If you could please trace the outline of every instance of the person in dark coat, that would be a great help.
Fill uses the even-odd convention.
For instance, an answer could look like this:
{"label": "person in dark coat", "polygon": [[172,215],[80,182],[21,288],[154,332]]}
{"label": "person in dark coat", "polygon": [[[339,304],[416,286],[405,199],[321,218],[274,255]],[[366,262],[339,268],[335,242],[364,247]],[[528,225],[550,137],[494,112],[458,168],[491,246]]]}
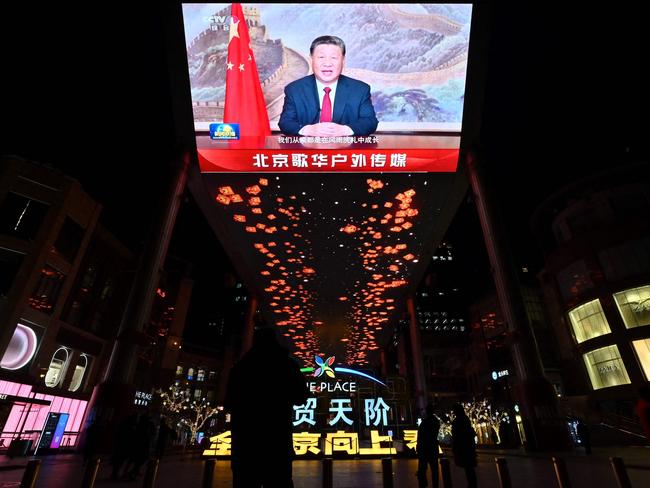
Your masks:
{"label": "person in dark coat", "polygon": [[169,420],[165,417],[161,417],[155,448],[155,458],[162,459],[166,449],[171,441],[176,440],[177,436],[176,432],[169,425]]}
{"label": "person in dark coat", "polygon": [[636,405],[636,412],[639,418],[642,427],[646,437],[650,444],[650,386],[644,385],[638,390],[639,396]]}
{"label": "person in dark coat", "polygon": [[134,481],[140,474],[140,469],[150,458],[152,444],[155,428],[155,426],[148,413],[145,412],[140,416],[135,429],[134,439],[132,444],[127,477]]}
{"label": "person in dark coat", "polygon": [[434,406],[430,404],[426,408],[426,415],[420,424],[418,428],[416,449],[418,457],[418,466],[417,475],[420,488],[427,487],[427,471],[429,465],[432,473],[432,487],[438,488],[438,458],[439,452],[438,435],[440,427],[440,422],[434,414]]}
{"label": "person in dark coat", "polygon": [[252,347],[230,371],[224,407],[231,415],[231,467],[233,474],[233,488],[293,488],[292,475],[293,444],[292,437],[292,424],[293,406],[305,404],[309,393],[304,377],[297,363],[290,358],[287,350],[279,345],[273,329],[266,328],[255,331]]}
{"label": "person in dark coat", "polygon": [[468,484],[468,488],[477,488],[477,481],[475,469],[477,465],[477,459],[475,441],[475,432],[471,425],[471,423],[461,404],[456,404],[452,408],[455,418],[452,422],[452,448],[455,464],[460,467],[464,468]]}
{"label": "person in dark coat", "polygon": [[115,432],[115,438],[113,452],[111,460],[112,468],[111,478],[115,480],[119,478],[122,467],[129,458],[131,451],[131,447],[135,439],[135,431],[137,423],[137,414],[134,413],[122,419],[118,425]]}
{"label": "person in dark coat", "polygon": [[587,425],[582,419],[578,419],[576,427],[576,432],[581,442],[585,449],[585,454],[591,454],[591,443],[589,427]]}
{"label": "person in dark coat", "polygon": [[95,419],[87,428],[85,434],[85,440],[82,452],[83,452],[83,465],[86,465],[97,453],[99,451],[101,438],[101,428]]}

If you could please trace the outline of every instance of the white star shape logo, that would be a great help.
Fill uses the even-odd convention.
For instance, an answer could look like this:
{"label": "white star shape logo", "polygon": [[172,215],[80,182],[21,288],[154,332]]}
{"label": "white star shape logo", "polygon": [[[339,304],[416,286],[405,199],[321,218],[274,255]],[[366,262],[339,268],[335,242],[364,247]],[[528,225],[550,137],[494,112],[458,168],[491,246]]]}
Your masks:
{"label": "white star shape logo", "polygon": [[234,37],[240,38],[238,31],[238,27],[240,22],[238,19],[235,23],[234,18],[235,17],[231,17],[231,21],[229,31],[229,43],[231,42]]}
{"label": "white star shape logo", "polygon": [[227,69],[231,71],[234,66],[234,64],[228,61],[227,64]]}
{"label": "white star shape logo", "polygon": [[239,66],[239,70],[242,71],[244,71],[244,64],[240,64]]}

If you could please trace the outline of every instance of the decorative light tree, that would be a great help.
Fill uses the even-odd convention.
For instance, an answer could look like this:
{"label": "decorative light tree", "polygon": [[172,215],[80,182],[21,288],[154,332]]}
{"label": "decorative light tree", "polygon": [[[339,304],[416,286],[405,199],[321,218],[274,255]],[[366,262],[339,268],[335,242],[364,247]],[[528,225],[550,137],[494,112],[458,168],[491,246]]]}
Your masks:
{"label": "decorative light tree", "polygon": [[158,390],[157,392],[161,399],[163,412],[176,422],[186,426],[190,430],[191,436],[191,444],[195,444],[197,434],[205,424],[207,420],[219,412],[218,408],[209,404],[211,403],[204,398],[197,400],[192,400],[176,386],[171,386],[168,391]]}
{"label": "decorative light tree", "polygon": [[474,429],[479,433],[486,433],[484,428],[488,427],[492,429],[496,435],[496,441],[500,444],[500,428],[503,421],[509,419],[507,412],[492,408],[486,399],[479,401],[473,401],[462,404],[465,411]]}

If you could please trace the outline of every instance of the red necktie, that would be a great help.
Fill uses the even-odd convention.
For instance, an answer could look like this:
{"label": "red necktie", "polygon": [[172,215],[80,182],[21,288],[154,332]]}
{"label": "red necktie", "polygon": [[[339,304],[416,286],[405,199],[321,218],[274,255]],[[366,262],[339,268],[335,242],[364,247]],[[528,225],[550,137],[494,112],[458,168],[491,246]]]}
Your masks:
{"label": "red necktie", "polygon": [[331,91],[331,87],[326,87],[323,89],[325,93],[323,100],[321,113],[320,122],[332,122],[332,108],[331,101],[329,95]]}

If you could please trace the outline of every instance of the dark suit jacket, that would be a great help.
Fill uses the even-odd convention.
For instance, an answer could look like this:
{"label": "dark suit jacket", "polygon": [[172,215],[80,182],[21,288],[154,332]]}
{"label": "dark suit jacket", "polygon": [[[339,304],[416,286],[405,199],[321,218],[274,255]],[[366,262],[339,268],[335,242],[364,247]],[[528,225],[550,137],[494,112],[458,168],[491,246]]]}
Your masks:
{"label": "dark suit jacket", "polygon": [[[354,131],[354,135],[363,136],[368,135],[376,131],[378,123],[370,96],[370,86],[363,82],[341,75],[339,76],[333,110],[332,122],[349,126]],[[285,97],[283,109],[279,122],[279,128],[285,135],[296,135],[304,126],[318,123],[320,116],[320,105],[315,76],[313,74],[292,82],[285,87]]]}

